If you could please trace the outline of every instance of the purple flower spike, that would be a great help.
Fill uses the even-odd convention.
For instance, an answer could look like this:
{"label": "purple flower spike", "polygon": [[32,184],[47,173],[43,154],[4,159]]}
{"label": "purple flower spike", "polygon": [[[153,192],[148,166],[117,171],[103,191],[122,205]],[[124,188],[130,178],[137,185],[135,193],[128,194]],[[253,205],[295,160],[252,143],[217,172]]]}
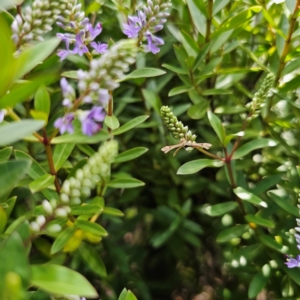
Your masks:
{"label": "purple flower spike", "polygon": [[300,267],[300,255],[299,255],[295,258],[297,259],[292,258],[289,256],[287,256],[288,261],[284,263],[286,264],[288,268]]}
{"label": "purple flower spike", "polygon": [[69,113],[64,116],[65,117],[59,118],[57,119],[54,124],[54,127],[59,129],[61,134],[62,134],[65,132],[73,133],[74,131],[74,130],[72,123],[73,119],[74,121],[74,117],[73,113]]}
{"label": "purple flower spike", "polygon": [[91,47],[94,48],[97,53],[101,54],[106,53],[108,49],[108,45],[104,43],[98,43],[93,41],[93,42],[90,43]]}
{"label": "purple flower spike", "polygon": [[148,44],[147,47],[148,51],[152,52],[154,54],[158,53],[161,50],[156,46],[161,45],[165,44],[164,43],[164,41],[160,38],[153,35],[149,32],[145,34],[147,37]]}
{"label": "purple flower spike", "polygon": [[94,106],[90,112],[88,116],[98,122],[103,122],[105,118],[105,113],[103,112],[103,108],[99,106]]}
{"label": "purple flower spike", "polygon": [[69,86],[68,81],[67,82],[66,78],[63,77],[60,82],[60,87],[61,85],[62,92],[64,96],[67,94]]}
{"label": "purple flower spike", "polygon": [[102,31],[102,25],[101,23],[95,24],[97,25],[93,28],[92,24],[88,23],[87,26],[87,28],[89,32],[90,36],[90,40],[93,41]]}
{"label": "purple flower spike", "polygon": [[88,135],[86,136],[91,136],[96,133],[101,129],[101,125],[99,124],[98,124],[91,119],[90,119],[87,118],[82,121],[82,130],[83,134]]}
{"label": "purple flower spike", "polygon": [[76,40],[75,47],[72,52],[74,54],[79,54],[81,56],[85,53],[89,52],[88,51],[88,48],[86,46],[83,42],[82,40],[82,36],[84,33],[85,32],[80,32],[80,33],[76,35]]}

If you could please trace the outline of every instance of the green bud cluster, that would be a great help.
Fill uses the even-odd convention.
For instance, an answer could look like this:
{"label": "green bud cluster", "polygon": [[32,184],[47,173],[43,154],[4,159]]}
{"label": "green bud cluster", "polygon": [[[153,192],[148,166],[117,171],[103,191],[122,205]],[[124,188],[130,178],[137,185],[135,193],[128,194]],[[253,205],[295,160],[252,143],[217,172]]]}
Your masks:
{"label": "green bud cluster", "polygon": [[258,116],[259,113],[261,109],[265,104],[265,100],[270,96],[271,89],[274,83],[275,78],[273,74],[268,74],[264,80],[260,88],[255,94],[253,100],[246,105],[249,111],[250,115],[248,118],[248,120],[252,119]]}
{"label": "green bud cluster", "polygon": [[23,16],[22,17],[18,14],[13,21],[11,26],[13,33],[12,37],[16,45],[21,45],[25,43],[34,40],[44,41],[42,35],[52,30],[52,26],[59,16],[68,14],[68,9],[76,4],[77,0],[56,0],[52,1],[46,0],[34,0],[31,6],[26,6],[23,12]]}
{"label": "green bud cluster", "polygon": [[[87,198],[91,195],[91,191],[95,188],[98,183],[110,181],[111,165],[118,152],[118,143],[114,140],[106,142],[100,146],[97,152],[89,158],[86,164],[83,168],[76,171],[75,176],[64,181],[60,196],[60,202],[58,202],[54,199],[50,200],[43,200],[41,205],[43,212],[43,214],[37,216],[30,224],[31,230],[37,233],[43,229],[48,221],[58,218],[66,218],[71,212],[71,205],[79,205]],[[60,232],[62,228],[60,224],[52,224],[46,228],[48,232],[55,233]]]}
{"label": "green bud cluster", "polygon": [[178,121],[177,117],[176,117],[168,106],[162,106],[160,110],[162,116],[169,130],[171,131],[175,138],[181,139],[183,138],[187,141],[195,142],[197,136],[190,131],[188,127],[189,126],[184,126],[182,122]]}
{"label": "green bud cluster", "polygon": [[93,156],[90,157],[87,162],[82,169],[78,169],[75,174],[75,176],[65,180],[62,186],[60,197],[62,203],[66,205],[79,205],[83,200],[91,196],[91,191],[95,188],[98,183],[108,181],[110,178],[111,167],[110,166],[113,160],[118,152],[118,144],[115,140],[111,140],[104,143]]}

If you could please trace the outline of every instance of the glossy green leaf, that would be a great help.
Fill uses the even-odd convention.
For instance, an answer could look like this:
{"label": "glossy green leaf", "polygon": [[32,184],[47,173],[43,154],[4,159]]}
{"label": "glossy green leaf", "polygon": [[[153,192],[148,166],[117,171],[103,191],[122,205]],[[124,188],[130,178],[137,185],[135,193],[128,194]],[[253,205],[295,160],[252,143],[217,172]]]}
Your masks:
{"label": "glossy green leaf", "polygon": [[112,207],[108,207],[106,206],[103,211],[103,214],[106,214],[114,216],[123,217],[124,215],[124,213],[118,209]]}
{"label": "glossy green leaf", "polygon": [[194,71],[204,62],[205,58],[208,53],[210,49],[211,45],[210,43],[207,44],[202,47],[202,48],[198,53],[198,54],[195,59],[193,70]]}
{"label": "glossy green leaf", "polygon": [[172,65],[168,64],[162,64],[162,68],[163,67],[169,70],[170,70],[175,73],[178,74],[188,74],[188,71]]}
{"label": "glossy green leaf", "polygon": [[79,252],[91,271],[96,274],[102,278],[103,278],[107,277],[107,273],[106,268],[101,258],[100,253],[97,252],[93,246],[85,243],[79,247]]}
{"label": "glossy green leaf", "polygon": [[236,226],[232,227],[222,230],[218,235],[216,239],[217,242],[219,243],[223,243],[231,240],[231,239],[239,237],[245,232],[249,229],[248,225],[234,225]]}
{"label": "glossy green leaf", "polygon": [[0,233],[1,235],[4,231],[5,230],[8,219],[7,213],[6,212],[2,206],[1,204],[0,206]]}
{"label": "glossy green leaf", "polygon": [[[197,55],[199,51],[198,45],[197,44],[193,38],[186,32],[182,30],[181,32],[180,30],[181,41],[183,46],[187,52],[189,56],[193,56],[195,58]],[[199,0],[197,1],[201,1],[203,0]]]}
{"label": "glossy green leaf", "polygon": [[1,198],[5,195],[7,196],[11,191],[24,176],[30,167],[30,161],[26,160],[16,160],[12,161],[9,161],[0,163],[0,198]]}
{"label": "glossy green leaf", "polygon": [[268,147],[273,147],[277,145],[277,142],[271,139],[262,138],[260,139],[256,139],[249,142],[243,145],[236,150],[238,151],[235,151],[232,158],[234,159],[238,159],[246,155],[254,150],[263,148]]}
{"label": "glossy green leaf", "polygon": [[265,208],[268,207],[267,203],[261,199],[257,196],[241,187],[238,187],[233,190],[234,192],[241,200],[250,202],[250,203],[261,206]]}
{"label": "glossy green leaf", "polygon": [[194,89],[192,86],[184,86],[186,85],[182,86],[176,87],[171,90],[170,91],[168,94],[169,97],[184,93],[185,93]]}
{"label": "glossy green leaf", "polygon": [[264,218],[260,217],[256,215],[253,215],[249,214],[245,216],[245,219],[249,222],[254,223],[258,225],[266,227],[273,228],[275,227],[273,222]]}
{"label": "glossy green leaf", "polygon": [[204,159],[197,159],[199,160],[194,160],[186,163],[184,164],[178,169],[177,174],[180,175],[184,175],[193,174],[207,167],[220,167],[224,164],[222,162],[218,160]]}
{"label": "glossy green leaf", "polygon": [[213,10],[213,15],[215,15],[227,5],[230,1],[231,0],[216,0],[214,1]]}
{"label": "glossy green leaf", "polygon": [[44,122],[43,121],[33,120],[24,120],[17,122],[13,122],[6,124],[1,125],[0,128],[0,135],[1,137],[0,142],[0,146],[10,145],[14,143],[40,129],[44,126]]}
{"label": "glossy green leaf", "polygon": [[188,8],[192,18],[194,24],[198,31],[204,36],[205,36],[206,32],[206,20],[205,16],[201,10],[199,8],[194,0],[187,0],[187,2]]}
{"label": "glossy green leaf", "polygon": [[282,177],[282,174],[278,174],[276,175],[268,176],[264,178],[256,184],[256,185],[252,190],[251,188],[251,192],[255,194],[259,194],[268,190],[280,181]]}
{"label": "glossy green leaf", "polygon": [[221,123],[220,119],[214,114],[210,111],[207,112],[208,119],[210,123],[218,137],[222,144],[224,141],[226,136],[225,134],[225,130],[222,124]]}
{"label": "glossy green leaf", "polygon": [[7,215],[7,217],[10,217],[10,215],[15,205],[17,198],[17,196],[13,196],[15,197],[12,197],[5,202],[6,203],[8,207],[4,209],[6,210],[5,211]]}
{"label": "glossy green leaf", "polygon": [[86,232],[87,232],[100,236],[107,236],[108,234],[104,228],[100,225],[96,223],[91,222],[86,220],[77,219],[75,222],[75,226],[81,229]]}
{"label": "glossy green leaf", "polygon": [[282,193],[282,190],[272,190],[268,192],[268,194],[272,201],[273,201],[281,208],[289,214],[295,216],[296,218],[300,218],[299,210],[296,206],[296,203],[295,205],[290,202],[287,196],[287,195]]}
{"label": "glossy green leaf", "polygon": [[75,144],[60,144],[56,145],[53,153],[53,157],[54,167],[57,172],[63,165],[69,157],[71,154],[75,146]]}
{"label": "glossy green leaf", "polygon": [[92,136],[87,136],[81,133],[67,134],[57,137],[56,137],[51,140],[51,144],[71,143],[72,144],[96,144],[109,138],[109,136],[107,132],[103,130]]}
{"label": "glossy green leaf", "polygon": [[103,209],[100,205],[94,204],[88,204],[86,205],[76,206],[72,206],[71,209],[71,213],[74,215],[84,215],[88,214],[88,215],[92,214],[92,215],[96,214],[100,214],[103,210]]}
{"label": "glossy green leaf", "polygon": [[73,79],[78,79],[78,76],[77,71],[66,71],[65,73],[64,71],[61,75],[61,76]]}
{"label": "glossy green leaf", "polygon": [[239,132],[235,134],[231,134],[226,136],[224,140],[224,146],[227,146],[232,139],[238,137],[236,138],[244,136],[244,132],[242,131],[243,132]]}
{"label": "glossy green leaf", "polygon": [[138,78],[144,78],[160,76],[166,73],[166,72],[160,69],[150,68],[143,68],[135,70],[133,72],[127,75],[121,79],[116,81],[121,82],[128,80]]}
{"label": "glossy green leaf", "polygon": [[134,159],[142,155],[146,152],[148,151],[148,149],[144,147],[136,147],[123,152],[117,155],[117,156],[114,160],[115,163],[119,163],[129,161]]}
{"label": "glossy green leaf", "polygon": [[76,231],[76,227],[75,226],[71,226],[69,227],[68,227],[61,232],[55,240],[51,248],[51,254],[53,254],[61,250],[66,244],[74,235]]}
{"label": "glossy green leaf", "polygon": [[285,254],[286,248],[286,246],[281,245],[276,242],[273,237],[264,234],[260,234],[259,237],[260,241],[266,246],[281,253]]}
{"label": "glossy green leaf", "polygon": [[133,119],[128,122],[117,129],[115,130],[113,130],[113,134],[116,135],[122,134],[123,133],[133,128],[134,128],[142,123],[150,117],[148,116],[144,115],[146,116],[140,116]]}
{"label": "glossy green leaf", "polygon": [[148,89],[142,89],[142,94],[145,100],[146,104],[149,104],[159,115],[160,111],[160,108],[162,105],[161,101],[157,94],[155,92]]}
{"label": "glossy green leaf", "polygon": [[118,178],[114,179],[107,183],[108,188],[109,187],[116,188],[134,188],[142,186],[146,185],[145,184],[145,183],[137,179],[129,177],[128,178],[122,177],[124,178]]}
{"label": "glossy green leaf", "polygon": [[31,115],[33,119],[37,120],[41,120],[45,122],[45,126],[47,124],[48,120],[48,116],[45,112],[33,110],[30,110],[30,115]]}
{"label": "glossy green leaf", "polygon": [[21,78],[39,64],[41,63],[53,52],[60,42],[60,39],[56,38],[53,38],[39,43],[21,52],[21,54],[18,59],[19,64],[20,68],[18,70],[17,75],[16,73],[17,78]]}
{"label": "glossy green leaf", "polygon": [[205,96],[214,95],[226,95],[231,94],[233,93],[229,90],[221,89],[209,89],[202,92],[204,93],[201,93]]}
{"label": "glossy green leaf", "polygon": [[115,116],[110,116],[106,115],[104,122],[107,127],[112,129],[113,130],[114,130],[120,127],[120,124],[118,120]]}
{"label": "glossy green leaf", "polygon": [[0,151],[0,162],[2,162],[6,161],[10,158],[12,151],[13,147],[7,147],[1,150]]}
{"label": "glossy green leaf", "polygon": [[220,204],[210,205],[205,208],[205,213],[212,217],[217,216],[223,215],[233,210],[238,206],[237,202],[231,201],[227,202],[221,203]]}
{"label": "glossy green leaf", "polygon": [[54,183],[55,177],[54,175],[46,174],[45,174],[29,184],[29,188],[33,194],[37,192],[47,188]]}
{"label": "glossy green leaf", "polygon": [[48,116],[50,112],[50,108],[51,104],[50,96],[45,86],[46,85],[41,85],[35,94],[34,105],[36,111],[43,112]]}
{"label": "glossy green leaf", "polygon": [[269,276],[264,276],[261,271],[253,277],[250,283],[248,291],[248,296],[249,298],[253,298],[255,297],[261,292],[268,282],[269,278]]}
{"label": "glossy green leaf", "polygon": [[42,265],[31,265],[31,283],[35,286],[52,294],[55,290],[55,294],[62,295],[70,294],[74,295],[78,295],[84,297],[89,297],[94,298],[99,296],[94,288],[82,275],[75,271],[63,266],[50,264],[46,264]]}
{"label": "glossy green leaf", "polygon": [[264,247],[263,246],[261,243],[257,243],[259,244],[255,244],[241,248],[232,254],[232,259],[238,260],[242,257],[243,257],[251,264],[253,259],[262,252]]}
{"label": "glossy green leaf", "polygon": [[199,119],[203,118],[206,113],[209,106],[209,102],[205,100],[202,101],[190,107],[187,112],[188,116],[193,119]]}

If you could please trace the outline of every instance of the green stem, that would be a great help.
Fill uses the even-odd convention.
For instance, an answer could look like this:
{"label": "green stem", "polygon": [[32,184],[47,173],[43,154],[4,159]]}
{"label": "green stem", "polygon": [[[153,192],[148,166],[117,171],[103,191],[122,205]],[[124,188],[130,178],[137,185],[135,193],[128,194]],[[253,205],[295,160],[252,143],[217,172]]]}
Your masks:
{"label": "green stem", "polygon": [[43,144],[44,144],[47,157],[49,167],[50,171],[50,174],[55,176],[54,184],[56,189],[57,193],[59,193],[61,189],[57,175],[54,164],[52,151],[50,142],[47,136],[45,129],[43,129],[44,138],[43,140]]}

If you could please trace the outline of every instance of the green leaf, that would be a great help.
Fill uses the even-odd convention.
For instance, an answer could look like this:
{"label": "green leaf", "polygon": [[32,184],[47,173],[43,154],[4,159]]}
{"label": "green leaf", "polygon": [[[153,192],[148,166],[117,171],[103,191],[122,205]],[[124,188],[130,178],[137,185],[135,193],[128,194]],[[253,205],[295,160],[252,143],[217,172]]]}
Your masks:
{"label": "green leaf", "polygon": [[144,116],[140,116],[133,119],[128,122],[117,129],[115,130],[113,130],[113,135],[118,135],[123,133],[139,125],[145,121],[145,120],[149,118],[150,117],[146,115]]}
{"label": "green leaf", "polygon": [[197,7],[196,1],[191,0],[187,0],[188,7],[194,24],[197,29],[201,34],[203,36],[207,35],[206,34],[206,20],[205,16],[198,6]]}
{"label": "green leaf", "polygon": [[207,112],[208,119],[210,123],[218,137],[222,144],[223,144],[224,141],[226,136],[225,134],[225,130],[222,124],[221,123],[220,119],[214,114],[210,111]]}
{"label": "green leaf", "polygon": [[260,241],[266,246],[277,251],[281,253],[286,254],[285,252],[287,247],[279,244],[271,237],[263,234],[260,234],[259,237]]}
{"label": "green leaf", "polygon": [[44,265],[31,265],[31,283],[35,286],[52,294],[53,293],[61,295],[69,294],[76,295],[84,297],[89,297],[94,298],[99,296],[93,286],[79,273],[63,266],[50,264],[46,264]]}
{"label": "green leaf", "polygon": [[261,199],[257,196],[248,191],[241,187],[238,187],[233,190],[236,195],[242,200],[247,201],[256,205],[257,205],[261,206],[265,208],[268,207],[267,203]]}
{"label": "green leaf", "polygon": [[218,160],[204,159],[197,159],[199,160],[194,160],[184,164],[178,169],[177,173],[178,175],[182,175],[193,174],[207,167],[221,167],[223,164],[224,163]]}
{"label": "green leaf", "polygon": [[76,227],[75,226],[72,226],[68,227],[59,234],[58,236],[55,240],[51,248],[51,254],[54,254],[62,249],[66,244],[74,235],[76,231]]}
{"label": "green leaf", "polygon": [[259,194],[268,190],[273,186],[279,182],[281,180],[282,174],[276,174],[278,175],[274,175],[263,178],[261,181],[260,180],[252,190],[251,188],[251,192],[255,194]]}
{"label": "green leaf", "polygon": [[269,279],[269,276],[265,276],[261,273],[263,272],[260,272],[254,276],[251,281],[249,287],[248,292],[248,296],[249,298],[253,298],[257,296],[263,289],[266,285]]}
{"label": "green leaf", "polygon": [[96,223],[91,222],[86,220],[77,219],[75,222],[75,226],[76,226],[86,232],[88,232],[94,234],[98,236],[107,236],[108,234],[104,228],[100,225]]}
{"label": "green leaf", "polygon": [[[284,270],[286,274],[287,273],[290,278],[296,283],[297,283],[298,286],[300,286],[300,284],[299,269],[297,268],[287,268],[286,265]],[[294,300],[293,298],[292,300]]]}
{"label": "green leaf", "polygon": [[168,94],[169,97],[184,93],[185,93],[189,91],[194,89],[194,87],[190,86],[184,86],[186,85],[182,86],[176,87],[171,90],[170,91]]}
{"label": "green leaf", "polygon": [[75,146],[75,144],[60,144],[56,145],[53,153],[53,157],[54,167],[57,172],[63,165],[69,157],[73,150]]}
{"label": "green leaf", "polygon": [[200,65],[204,60],[209,51],[211,47],[211,44],[209,43],[205,45],[204,45],[202,49],[199,51],[194,63],[193,71],[195,71]]}
{"label": "green leaf", "polygon": [[1,235],[4,231],[5,230],[8,219],[7,213],[6,212],[2,206],[1,204],[0,206],[0,233]]}
{"label": "green leaf", "polygon": [[37,120],[41,120],[45,122],[45,126],[47,124],[48,120],[48,115],[44,112],[34,110],[30,110],[30,115],[31,115],[33,119]]}
{"label": "green leaf", "polygon": [[6,161],[10,158],[12,151],[13,147],[7,147],[1,150],[0,151],[0,162],[2,162]]}
{"label": "green leaf", "polygon": [[226,95],[231,94],[233,93],[229,90],[223,89],[210,89],[203,91],[202,95],[204,96],[215,95]]}
{"label": "green leaf", "polygon": [[121,293],[118,299],[119,300],[125,300],[128,292],[126,288],[124,288]]}
{"label": "green leaf", "polygon": [[256,139],[249,142],[243,145],[236,150],[238,151],[235,151],[232,158],[234,159],[238,159],[246,155],[252,151],[254,150],[263,148],[268,147],[273,147],[277,145],[277,142],[271,139],[262,138],[260,139]]}
{"label": "green leaf", "polygon": [[205,213],[213,217],[223,215],[233,210],[238,206],[237,202],[231,201],[227,202],[221,203],[220,204],[210,205],[205,208]]}
{"label": "green leaf", "polygon": [[86,263],[89,267],[90,270],[102,278],[108,277],[107,276],[107,272],[104,264],[99,253],[97,252],[93,246],[85,243],[79,247],[79,252],[82,257]]}
{"label": "green leaf", "polygon": [[188,71],[172,65],[168,64],[162,64],[162,68],[163,67],[169,70],[170,70],[175,73],[178,74],[188,74]]}
{"label": "green leaf", "polygon": [[0,6],[0,10],[8,10],[14,7],[15,6],[19,5],[24,1],[22,0],[1,0]]}
{"label": "green leaf", "polygon": [[166,73],[166,72],[160,69],[150,68],[142,68],[140,69],[134,70],[133,72],[118,80],[117,81],[117,82],[121,82],[126,81],[131,79],[140,78],[144,78],[155,77],[160,76]]}
{"label": "green leaf", "polygon": [[8,206],[9,207],[5,208],[5,211],[7,215],[7,217],[10,217],[10,215],[15,205],[17,198],[17,196],[13,196],[15,197],[12,197],[5,202]]}
{"label": "green leaf", "polygon": [[257,243],[259,244],[256,244],[248,246],[241,248],[237,251],[233,253],[232,258],[233,259],[239,260],[242,257],[246,258],[246,260],[250,262],[259,254],[263,251],[263,246],[261,243]]}
{"label": "green leaf", "polygon": [[193,119],[199,119],[203,118],[206,113],[209,106],[209,102],[205,100],[201,100],[200,102],[190,107],[187,112],[188,116]]}
{"label": "green leaf", "polygon": [[88,204],[86,205],[77,206],[73,206],[72,205],[71,210],[72,215],[84,215],[88,214],[88,215],[92,214],[92,215],[96,214],[100,214],[103,210],[103,209],[100,205],[94,204]]}
{"label": "green leaf", "polygon": [[113,215],[114,216],[123,217],[124,215],[124,213],[118,209],[112,207],[108,207],[106,206],[103,211],[103,214]]}
{"label": "green leaf", "polygon": [[36,111],[43,112],[48,116],[49,116],[51,103],[50,96],[45,86],[46,85],[41,85],[37,91],[35,95],[34,103],[34,107]]}
{"label": "green leaf", "polygon": [[236,137],[240,137],[244,136],[244,132],[242,131],[235,134],[231,134],[226,136],[224,140],[224,146],[226,147],[232,139]]}
{"label": "green leaf", "polygon": [[19,160],[15,161],[9,161],[0,163],[0,199],[4,196],[8,196],[11,191],[17,184],[25,175],[29,168],[31,163],[27,160]]}
{"label": "green leaf", "polygon": [[73,79],[78,79],[78,76],[77,71],[66,71],[65,73],[64,71],[61,75],[61,76]]}
{"label": "green leaf", "polygon": [[216,241],[219,243],[223,243],[231,240],[240,236],[246,231],[250,228],[249,227],[248,225],[235,225],[234,227],[228,228],[220,232],[217,237]]}
{"label": "green leaf", "polygon": [[137,299],[133,293],[129,290],[128,290],[125,300],[137,300]]}
{"label": "green leaf", "polygon": [[273,228],[275,227],[273,223],[272,221],[271,223],[271,221],[264,218],[260,217],[256,215],[253,215],[249,214],[245,216],[245,219],[249,222],[254,223],[261,226]]}
{"label": "green leaf", "polygon": [[286,194],[281,190],[272,190],[268,192],[268,196],[281,208],[289,214],[295,216],[296,218],[300,218],[299,210],[296,206],[289,202],[289,201]]}
{"label": "green leaf", "polygon": [[114,179],[107,183],[108,188],[109,187],[116,188],[133,188],[143,186],[145,185],[145,183],[137,179],[129,177],[128,178],[122,177],[124,178],[118,178]]}
{"label": "green leaf", "polygon": [[40,129],[44,126],[44,121],[32,120],[22,120],[22,121],[7,123],[9,124],[4,124],[0,126],[0,135],[1,137],[0,142],[0,146],[10,145],[14,143]]}
{"label": "green leaf", "polygon": [[225,7],[230,1],[231,0],[215,0],[213,4],[213,15],[215,15]]}
{"label": "green leaf", "polygon": [[17,78],[21,78],[39,64],[41,63],[53,52],[60,42],[60,39],[56,38],[53,38],[46,41],[41,42],[29,48],[24,51],[22,51],[18,59],[18,63],[20,67],[16,75]]}
{"label": "green leaf", "polygon": [[148,151],[148,149],[144,147],[138,147],[127,150],[121,153],[115,157],[114,162],[115,163],[119,163],[124,162],[135,159],[136,158],[142,155],[146,152]]}
{"label": "green leaf", "polygon": [[160,113],[160,108],[162,105],[161,101],[157,94],[155,92],[148,89],[142,89],[142,94],[146,102],[146,104],[149,104],[159,115]]}
{"label": "green leaf", "polygon": [[113,130],[114,130],[120,127],[120,124],[118,120],[114,115],[112,116],[110,116],[106,115],[104,122],[107,127],[112,129]]}
{"label": "green leaf", "polygon": [[199,48],[197,44],[193,38],[186,32],[182,30],[181,32],[180,30],[180,35],[182,44],[189,56],[196,57],[197,57],[198,51],[199,53]]}
{"label": "green leaf", "polygon": [[103,130],[92,136],[87,136],[81,133],[67,134],[61,135],[63,136],[56,137],[51,140],[51,144],[71,143],[72,144],[96,144],[109,138],[109,136],[107,132]]}
{"label": "green leaf", "polygon": [[37,179],[29,184],[29,188],[33,194],[34,193],[35,193],[42,190],[47,188],[54,183],[55,177],[54,175],[46,174],[41,177]]}

